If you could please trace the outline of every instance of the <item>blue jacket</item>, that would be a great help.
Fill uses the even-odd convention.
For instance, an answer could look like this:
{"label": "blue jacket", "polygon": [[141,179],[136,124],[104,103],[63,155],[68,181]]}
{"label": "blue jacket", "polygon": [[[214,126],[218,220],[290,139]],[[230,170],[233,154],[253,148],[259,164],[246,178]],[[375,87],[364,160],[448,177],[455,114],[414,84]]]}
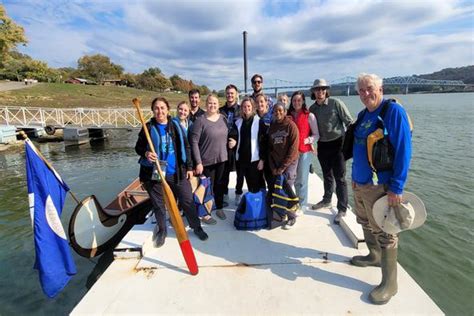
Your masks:
{"label": "blue jacket", "polygon": [[[168,131],[170,131],[176,157],[177,167],[175,177],[178,182],[185,178],[186,176],[185,172],[192,170],[191,152],[189,143],[184,134],[184,131],[177,121],[172,121],[171,117],[168,117]],[[142,127],[135,146],[135,151],[140,157],[139,161],[140,165],[140,172],[139,176],[141,181],[147,181],[151,180],[153,168],[153,165],[146,160],[145,156],[145,152],[149,150],[148,143]],[[151,124],[156,124],[156,120],[153,118],[148,122],[146,124],[147,128],[150,132]]]}
{"label": "blue jacket", "polygon": [[[378,184],[387,184],[390,191],[396,194],[402,194],[407,177],[410,164],[412,148],[411,147],[411,132],[408,117],[406,112],[400,104],[392,102],[386,112],[384,119],[384,125],[387,130],[389,140],[394,149],[394,161],[393,170],[377,172]],[[376,130],[376,125],[382,106],[380,106],[373,112],[364,110],[359,113],[362,118],[360,122],[356,127],[354,133],[353,161],[352,170],[352,180],[359,185],[372,184],[372,170],[368,163],[366,141],[368,135]],[[382,100],[382,104],[386,100]]]}

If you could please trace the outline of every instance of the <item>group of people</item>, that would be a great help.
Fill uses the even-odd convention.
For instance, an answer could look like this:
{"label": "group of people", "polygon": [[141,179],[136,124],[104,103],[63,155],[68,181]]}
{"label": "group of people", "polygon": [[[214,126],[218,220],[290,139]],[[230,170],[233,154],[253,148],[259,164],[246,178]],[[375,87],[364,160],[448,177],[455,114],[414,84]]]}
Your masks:
{"label": "group of people", "polygon": [[[340,100],[330,96],[330,87],[324,79],[316,79],[310,90],[314,104],[307,106],[304,91],[295,91],[289,99],[285,94],[275,104],[270,97],[263,94],[263,77],[256,73],[251,79],[253,93],[238,102],[238,88],[231,83],[225,88],[226,102],[220,107],[218,97],[211,94],[206,97],[206,110],[200,108],[200,94],[198,90],[188,91],[189,103],[183,101],[178,104],[176,118],[170,117],[170,106],[166,98],[156,97],[150,105],[154,115],[147,124],[156,152],[150,152],[143,130],[139,134],[135,149],[140,158],[140,179],[151,198],[157,223],[152,237],[155,247],[162,246],[166,237],[165,210],[160,179],[156,179],[152,164],[158,159],[166,171],[166,179],[191,227],[200,240],[206,240],[208,236],[201,227],[201,222],[211,225],[217,222],[210,213],[200,217],[194,204],[190,177],[203,175],[211,179],[216,208],[216,217],[226,219],[223,209],[228,203],[229,172],[236,171],[235,204],[239,203],[243,193],[242,188],[245,180],[249,192],[256,192],[266,188],[270,197],[277,176],[283,175],[288,185],[294,187],[302,208],[306,207],[308,200],[308,177],[313,156],[317,155],[323,175],[324,194],[320,202],[310,207],[314,210],[330,206],[334,189],[337,197],[337,214],[333,221],[337,225],[348,209],[348,190],[345,177],[346,161],[342,151],[346,129],[355,122],[345,104]],[[411,135],[406,112],[398,103],[392,101],[383,121],[394,155],[393,169],[384,171],[374,170],[369,164],[367,153],[367,136],[377,128],[381,106],[386,101],[383,97],[382,80],[374,74],[360,74],[357,80],[356,88],[366,109],[360,112],[354,131],[352,182],[357,220],[362,225],[369,252],[368,256],[356,256],[351,259],[352,264],[358,266],[382,266],[383,281],[369,296],[376,305],[386,303],[396,292],[396,267],[398,236],[385,233],[377,225],[372,214],[372,206],[382,195],[387,195],[390,207],[401,204],[404,185],[407,177],[411,154]],[[296,214],[290,213],[283,228],[290,229],[296,223]]]}

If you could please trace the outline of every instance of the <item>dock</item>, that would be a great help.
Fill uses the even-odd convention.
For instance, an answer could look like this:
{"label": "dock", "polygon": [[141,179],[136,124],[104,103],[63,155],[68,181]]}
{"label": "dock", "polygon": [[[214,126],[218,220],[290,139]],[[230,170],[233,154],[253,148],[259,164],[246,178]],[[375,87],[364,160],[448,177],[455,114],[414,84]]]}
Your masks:
{"label": "dock", "polygon": [[[73,310],[71,315],[138,314],[167,314],[282,315],[308,314],[325,315],[443,315],[442,311],[404,269],[398,264],[398,293],[385,305],[373,305],[368,300],[369,292],[381,281],[381,269],[374,267],[361,268],[350,265],[349,261],[352,256],[367,253],[360,226],[355,221],[355,215],[349,211],[340,226],[332,224],[336,209],[305,210],[291,230],[276,229],[253,231],[237,231],[233,225],[235,208],[233,190],[229,190],[230,200],[229,207],[224,210],[228,218],[224,221],[217,218],[217,225],[203,225],[204,230],[210,235],[207,241],[201,241],[188,229],[188,234],[193,247],[199,267],[199,274],[195,276],[189,275],[173,230],[170,225],[165,244],[160,248],[153,248],[151,238],[154,225],[152,217],[142,225],[136,225],[115,249],[115,260]],[[323,185],[319,177],[311,173],[309,180],[309,204],[316,203],[322,197]],[[235,176],[232,172],[230,188],[235,186]]]}

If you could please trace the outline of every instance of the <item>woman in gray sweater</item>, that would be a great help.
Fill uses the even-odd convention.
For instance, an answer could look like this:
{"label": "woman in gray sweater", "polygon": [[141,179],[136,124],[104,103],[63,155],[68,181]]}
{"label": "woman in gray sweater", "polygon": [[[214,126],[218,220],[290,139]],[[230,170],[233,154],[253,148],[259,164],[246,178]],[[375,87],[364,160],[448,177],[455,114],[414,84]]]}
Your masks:
{"label": "woman in gray sweater", "polygon": [[[206,102],[207,112],[195,121],[190,132],[190,139],[192,152],[196,167],[195,171],[196,175],[204,174],[207,178],[210,176],[217,210],[216,213],[220,219],[225,219],[226,217],[223,211],[223,178],[225,163],[227,160],[228,129],[226,120],[219,112],[219,102],[217,97],[213,95],[208,95]],[[206,216],[202,220],[208,224],[215,224],[216,222],[212,217]],[[229,147],[234,147],[236,143],[235,140],[229,140]]]}

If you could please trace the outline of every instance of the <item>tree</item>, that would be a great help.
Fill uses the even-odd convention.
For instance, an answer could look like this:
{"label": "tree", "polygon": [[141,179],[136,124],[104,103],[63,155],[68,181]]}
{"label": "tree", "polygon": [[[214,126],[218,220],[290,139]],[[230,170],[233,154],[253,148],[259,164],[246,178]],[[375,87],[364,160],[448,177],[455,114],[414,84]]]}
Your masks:
{"label": "tree", "polygon": [[122,75],[123,71],[123,67],[119,65],[115,64],[111,62],[109,57],[99,54],[94,55],[86,55],[78,59],[78,69],[84,78],[95,80],[98,84],[102,83],[105,79],[116,79]]}
{"label": "tree", "polygon": [[4,6],[0,4],[0,67],[2,63],[6,58],[7,54],[19,44],[25,45],[28,42],[25,36],[23,27],[22,27],[15,23],[12,19],[8,17]]}
{"label": "tree", "polygon": [[135,87],[137,83],[137,76],[134,74],[130,73],[126,73],[121,76],[121,84],[126,86],[129,87]]}
{"label": "tree", "polygon": [[186,93],[193,88],[193,86],[192,82],[187,80],[183,79],[176,74],[175,74],[168,79],[171,81],[172,87],[173,90],[185,92]]}
{"label": "tree", "polygon": [[25,65],[25,77],[27,78],[36,79],[43,82],[54,82],[58,81],[60,75],[58,71],[50,68],[48,66],[46,62],[31,59],[31,60],[27,61]]}
{"label": "tree", "polygon": [[0,68],[0,77],[7,79],[20,81],[25,78],[34,79],[45,82],[59,81],[61,73],[59,70],[52,69],[44,62],[32,59],[30,56],[13,51],[7,55],[2,68]]}
{"label": "tree", "polygon": [[151,67],[143,72],[142,75],[147,76],[155,77],[156,76],[162,75],[161,69],[157,67]]}
{"label": "tree", "polygon": [[207,86],[203,85],[201,86],[197,86],[197,87],[199,90],[201,95],[207,95],[211,93],[211,91]]}
{"label": "tree", "polygon": [[137,76],[137,87],[143,89],[155,91],[163,91],[167,89],[172,87],[171,81],[164,76],[159,68],[153,67],[146,70],[141,74]]}

